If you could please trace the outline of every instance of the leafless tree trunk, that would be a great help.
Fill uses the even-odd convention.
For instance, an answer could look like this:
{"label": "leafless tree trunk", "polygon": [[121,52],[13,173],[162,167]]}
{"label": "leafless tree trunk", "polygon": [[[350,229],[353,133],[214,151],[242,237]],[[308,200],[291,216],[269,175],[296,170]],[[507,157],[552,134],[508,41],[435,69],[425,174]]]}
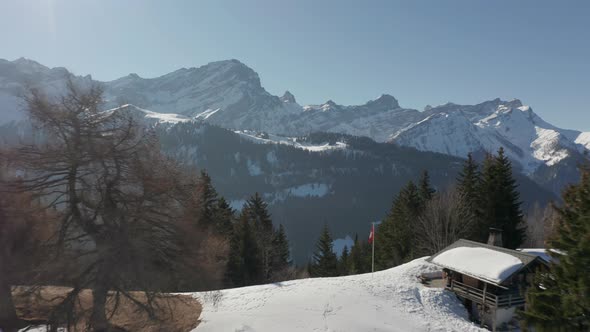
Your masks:
{"label": "leafless tree trunk", "polygon": [[44,241],[41,229],[33,226],[41,220],[50,221],[50,216],[31,213],[35,206],[31,200],[31,196],[23,193],[8,194],[4,185],[7,177],[2,166],[0,170],[0,329],[7,331],[17,330],[28,325],[18,318],[12,293],[12,286],[30,278],[35,266],[39,263],[37,259],[41,248],[39,244]]}
{"label": "leafless tree trunk", "polygon": [[522,247],[533,248],[544,248],[547,241],[552,235],[555,229],[557,214],[555,208],[551,203],[542,208],[537,202],[526,217],[527,229],[527,233],[526,240]]}
{"label": "leafless tree trunk", "polygon": [[[0,330],[8,332],[16,331],[16,324],[18,323],[18,319],[15,308],[12,298],[11,289],[11,283],[5,274],[7,272],[3,270],[0,274]],[[2,261],[2,258],[0,255],[0,266],[4,267],[8,264]]]}
{"label": "leafless tree trunk", "polygon": [[435,253],[459,239],[468,237],[472,234],[474,225],[474,217],[462,197],[454,189],[450,189],[449,191],[438,193],[427,203],[424,209],[418,218],[415,231],[418,252],[423,255],[430,255]]}

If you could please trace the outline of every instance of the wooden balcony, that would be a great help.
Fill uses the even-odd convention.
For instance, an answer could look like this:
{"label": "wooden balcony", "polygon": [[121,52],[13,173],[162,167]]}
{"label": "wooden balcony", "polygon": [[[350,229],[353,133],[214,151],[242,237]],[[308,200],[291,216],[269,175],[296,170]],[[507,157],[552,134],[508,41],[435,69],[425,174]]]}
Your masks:
{"label": "wooden balcony", "polygon": [[507,291],[500,294],[494,294],[489,292],[484,289],[479,289],[453,280],[450,287],[445,287],[449,290],[461,297],[489,307],[504,308],[525,305],[525,298],[517,291]]}

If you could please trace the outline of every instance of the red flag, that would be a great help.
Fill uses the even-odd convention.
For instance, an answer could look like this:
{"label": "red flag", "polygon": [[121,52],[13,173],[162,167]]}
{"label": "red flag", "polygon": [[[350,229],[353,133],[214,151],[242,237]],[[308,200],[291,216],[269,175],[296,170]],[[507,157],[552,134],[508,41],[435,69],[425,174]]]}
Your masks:
{"label": "red flag", "polygon": [[374,224],[371,225],[371,230],[369,235],[368,242],[370,245],[374,240]]}

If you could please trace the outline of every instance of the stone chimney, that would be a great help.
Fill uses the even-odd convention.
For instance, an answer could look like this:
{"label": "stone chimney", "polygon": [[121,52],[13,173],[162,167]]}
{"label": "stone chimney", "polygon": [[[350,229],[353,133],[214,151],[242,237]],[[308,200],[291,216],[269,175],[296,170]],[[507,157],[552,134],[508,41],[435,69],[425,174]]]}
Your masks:
{"label": "stone chimney", "polygon": [[502,235],[502,230],[497,228],[490,228],[489,231],[489,237],[487,243],[489,245],[491,245],[501,247],[503,246]]}

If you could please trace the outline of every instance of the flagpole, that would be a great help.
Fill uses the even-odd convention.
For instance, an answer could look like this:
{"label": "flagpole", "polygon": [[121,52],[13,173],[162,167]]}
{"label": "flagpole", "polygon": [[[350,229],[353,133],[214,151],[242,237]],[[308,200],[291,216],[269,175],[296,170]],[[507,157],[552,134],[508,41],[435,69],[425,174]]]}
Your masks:
{"label": "flagpole", "polygon": [[372,245],[372,273],[374,273],[374,255],[375,243],[376,237],[374,225],[375,225],[375,222],[372,222],[372,230],[373,234]]}

